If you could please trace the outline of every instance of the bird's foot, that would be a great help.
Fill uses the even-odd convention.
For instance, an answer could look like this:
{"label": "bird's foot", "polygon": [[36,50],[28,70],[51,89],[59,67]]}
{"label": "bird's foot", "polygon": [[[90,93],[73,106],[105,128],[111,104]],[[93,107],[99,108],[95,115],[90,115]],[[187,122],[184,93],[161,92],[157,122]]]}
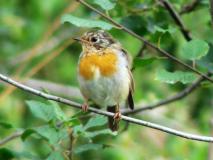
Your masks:
{"label": "bird's foot", "polygon": [[116,112],[114,116],[113,117],[113,118],[115,122],[119,122],[121,119],[121,112],[119,111],[117,112]]}
{"label": "bird's foot", "polygon": [[87,112],[89,107],[88,103],[85,103],[81,105],[81,107],[83,112]]}

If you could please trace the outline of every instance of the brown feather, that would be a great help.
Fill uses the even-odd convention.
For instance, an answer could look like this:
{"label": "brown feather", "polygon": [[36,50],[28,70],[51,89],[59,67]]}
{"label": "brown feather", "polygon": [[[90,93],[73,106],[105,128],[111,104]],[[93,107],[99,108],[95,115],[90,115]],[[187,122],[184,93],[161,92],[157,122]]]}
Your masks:
{"label": "brown feather", "polygon": [[129,65],[127,66],[130,80],[129,93],[127,99],[128,104],[129,108],[133,110],[134,108],[134,103],[132,94],[133,94],[135,87],[133,78],[131,70],[130,71],[131,65],[131,57],[130,59],[129,55],[126,50],[122,49],[123,52],[126,57],[127,61],[128,61]]}

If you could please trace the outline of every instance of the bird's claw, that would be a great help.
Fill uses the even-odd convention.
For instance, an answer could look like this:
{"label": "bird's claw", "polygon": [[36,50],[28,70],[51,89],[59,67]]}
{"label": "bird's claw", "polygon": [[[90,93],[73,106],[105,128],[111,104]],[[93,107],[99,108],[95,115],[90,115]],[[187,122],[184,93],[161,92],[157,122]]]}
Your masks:
{"label": "bird's claw", "polygon": [[121,119],[121,113],[120,112],[116,112],[114,116],[113,117],[115,121],[120,121]]}
{"label": "bird's claw", "polygon": [[90,106],[86,103],[84,103],[84,105],[83,103],[81,107],[83,112],[87,112],[89,107]]}

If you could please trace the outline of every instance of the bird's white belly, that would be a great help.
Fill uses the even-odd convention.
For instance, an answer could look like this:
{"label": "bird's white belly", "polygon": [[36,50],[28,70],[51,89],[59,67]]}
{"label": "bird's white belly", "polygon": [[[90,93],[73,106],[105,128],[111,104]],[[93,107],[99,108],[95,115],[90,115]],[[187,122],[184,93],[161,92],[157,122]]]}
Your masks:
{"label": "bird's white belly", "polygon": [[94,68],[95,70],[95,74],[94,78],[89,80],[85,80],[83,77],[79,76],[79,81],[81,90],[85,97],[91,100],[101,107],[113,106],[114,105],[119,104],[125,101],[128,95],[129,91],[130,79],[126,66],[121,65],[123,66],[118,66],[117,71],[115,74],[109,77],[101,76],[98,68]]}

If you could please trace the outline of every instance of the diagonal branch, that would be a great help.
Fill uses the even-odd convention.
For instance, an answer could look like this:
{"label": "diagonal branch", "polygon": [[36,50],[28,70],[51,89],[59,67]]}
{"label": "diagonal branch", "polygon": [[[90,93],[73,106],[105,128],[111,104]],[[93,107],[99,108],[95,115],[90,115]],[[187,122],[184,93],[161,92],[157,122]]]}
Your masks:
{"label": "diagonal branch", "polygon": [[148,41],[131,30],[120,24],[116,22],[111,18],[95,8],[86,2],[87,1],[81,0],[75,0],[97,13],[110,22],[117,27],[131,35],[136,38],[144,42],[144,44],[154,49],[158,52],[169,58],[177,63],[181,64],[182,65],[195,73],[202,76],[209,81],[213,83],[213,79],[210,77],[209,77],[203,73],[199,71],[191,66],[183,62],[177,58],[166,51],[156,46]]}
{"label": "diagonal branch", "polygon": [[[133,110],[124,110],[122,113],[125,115],[133,114],[148,110],[151,110],[162,106],[176,101],[184,98],[187,96],[197,88],[201,83],[201,82],[205,80],[204,77],[201,77],[199,78],[193,83],[182,91],[175,95],[167,98],[167,99],[162,100],[153,104],[144,106],[145,107],[141,107]],[[208,74],[209,77],[212,74]]]}
{"label": "diagonal branch", "polygon": [[[166,133],[178,136],[183,138],[200,141],[213,143],[213,137],[203,136],[196,135],[183,132],[173,129],[166,127],[153,123],[137,119],[122,115],[121,118],[123,120],[131,123],[141,125],[139,126],[144,126],[158,130],[162,131]],[[51,100],[68,105],[68,106],[76,108],[81,109],[81,104],[77,103],[67,99],[42,92],[24,85],[17,82],[1,74],[0,75],[0,79],[5,82],[14,86],[22,90],[46,99]],[[91,107],[87,110],[101,115],[113,117],[114,115],[113,113],[109,112],[108,112]]]}
{"label": "diagonal branch", "polygon": [[174,19],[175,23],[179,26],[182,33],[187,41],[190,41],[192,39],[190,34],[188,30],[186,28],[181,19],[179,15],[174,9],[172,6],[172,5],[169,1],[165,0],[159,0],[164,6],[168,11],[173,19]]}
{"label": "diagonal branch", "polygon": [[45,89],[46,90],[50,93],[54,93],[54,94],[71,98],[78,99],[83,99],[82,94],[81,94],[79,89],[77,87],[65,85],[60,84],[49,81],[40,80],[36,79],[30,79],[28,80],[23,82],[23,84],[24,84],[31,87],[36,89],[39,90]]}
{"label": "diagonal branch", "polygon": [[[205,78],[201,76],[201,77],[196,80],[193,84],[189,86],[179,93],[175,95],[162,100],[153,104],[138,108],[132,111],[133,110],[126,109],[121,112],[125,115],[133,114],[148,110],[151,110],[162,106],[176,101],[181,99],[185,97],[195,90]],[[171,16],[174,20],[176,23],[180,28],[182,32],[182,33],[187,41],[191,40],[192,39],[189,32],[187,31],[186,30],[184,25],[178,13],[173,9],[171,4],[169,1],[163,0],[159,0],[169,12]],[[144,44],[141,48],[141,49],[138,54],[139,56],[142,50],[143,51],[145,45]],[[207,76],[210,76],[210,74],[208,75],[207,73]]]}
{"label": "diagonal branch", "polygon": [[0,146],[2,146],[10,141],[11,141],[21,136],[23,132],[22,131],[18,131],[14,133],[5,138],[0,141]]}

